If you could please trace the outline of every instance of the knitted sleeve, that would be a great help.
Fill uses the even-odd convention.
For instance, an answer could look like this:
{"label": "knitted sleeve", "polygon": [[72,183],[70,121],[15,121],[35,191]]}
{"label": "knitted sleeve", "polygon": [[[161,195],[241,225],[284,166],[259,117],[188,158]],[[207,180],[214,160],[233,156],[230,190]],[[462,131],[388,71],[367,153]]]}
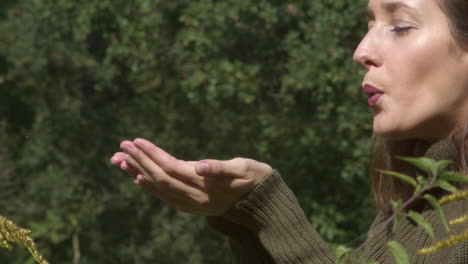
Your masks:
{"label": "knitted sleeve", "polygon": [[[330,264],[335,263],[333,253],[329,246],[311,226],[290,189],[286,185],[276,170],[268,177],[251,192],[224,215],[217,217],[208,217],[208,223],[212,228],[228,237],[233,253],[234,263],[249,264],[277,263],[286,264],[308,263],[313,264]],[[424,229],[406,217],[401,222],[398,229],[395,233],[391,232],[391,227],[386,231],[379,234],[366,246],[362,260],[374,260],[381,264],[392,264],[394,260],[387,245],[390,240],[397,240],[408,252],[412,264],[433,264],[437,263],[458,264],[468,264],[468,240],[457,245],[443,250],[434,254],[424,255],[417,254],[418,249],[429,246],[434,243]],[[446,238],[451,234],[446,232],[436,211],[431,209],[423,212],[424,219],[433,226],[435,237],[439,240]],[[467,201],[462,201],[457,203],[449,204],[443,207],[448,219],[459,217],[468,211]],[[370,230],[371,234],[386,217],[379,214]],[[467,226],[463,225],[452,229],[452,234],[459,234],[465,232]]]}
{"label": "knitted sleeve", "polygon": [[286,185],[276,170],[268,177],[243,199],[225,214],[219,217],[208,217],[208,223],[213,229],[227,236],[230,240],[235,263],[282,263],[286,264],[309,263],[317,263],[328,264],[335,263],[333,252],[329,246],[312,227],[305,216],[297,200],[292,192]]}

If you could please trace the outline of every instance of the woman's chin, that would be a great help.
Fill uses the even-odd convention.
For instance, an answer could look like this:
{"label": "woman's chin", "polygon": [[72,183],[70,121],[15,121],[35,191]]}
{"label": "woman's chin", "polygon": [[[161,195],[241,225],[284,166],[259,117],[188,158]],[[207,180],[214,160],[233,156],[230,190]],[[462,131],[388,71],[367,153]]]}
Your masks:
{"label": "woman's chin", "polygon": [[398,137],[393,133],[391,133],[387,131],[383,131],[376,129],[374,129],[373,132],[374,135],[385,139],[392,140],[398,139]]}
{"label": "woman's chin", "polygon": [[398,131],[397,129],[384,126],[377,124],[374,122],[373,130],[373,134],[379,137],[389,140],[404,140],[409,138],[408,133],[405,133],[401,131]]}

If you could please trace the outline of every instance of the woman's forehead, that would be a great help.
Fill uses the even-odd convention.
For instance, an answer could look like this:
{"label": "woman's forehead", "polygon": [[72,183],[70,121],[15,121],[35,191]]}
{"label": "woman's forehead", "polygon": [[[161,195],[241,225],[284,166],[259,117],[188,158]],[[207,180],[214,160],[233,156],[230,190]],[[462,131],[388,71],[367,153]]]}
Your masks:
{"label": "woman's forehead", "polygon": [[409,1],[379,1],[375,0],[371,5],[371,0],[369,3],[367,10],[368,17],[373,18],[375,17],[375,12],[378,12],[383,11],[386,13],[393,13],[401,9],[407,10],[411,12],[417,12],[417,7],[413,5],[407,3],[405,3]]}
{"label": "woman's forehead", "polygon": [[384,14],[393,14],[402,11],[410,13],[419,17],[426,17],[431,19],[435,17],[444,16],[444,14],[437,3],[437,0],[369,0],[367,8],[367,13],[369,18],[375,18],[375,14],[379,13]]}
{"label": "woman's forehead", "polygon": [[388,11],[394,11],[401,8],[404,9],[414,9],[425,8],[433,6],[435,6],[436,2],[436,0],[369,0],[368,4],[368,8],[373,9],[382,9]]}

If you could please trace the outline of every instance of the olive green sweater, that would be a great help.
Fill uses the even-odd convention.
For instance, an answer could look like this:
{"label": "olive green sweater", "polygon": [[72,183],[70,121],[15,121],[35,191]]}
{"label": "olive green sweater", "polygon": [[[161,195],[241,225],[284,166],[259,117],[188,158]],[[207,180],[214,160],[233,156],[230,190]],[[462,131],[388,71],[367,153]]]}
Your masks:
{"label": "olive green sweater", "polygon": [[[274,173],[268,177],[251,192],[224,215],[219,217],[208,217],[208,222],[212,228],[228,237],[234,258],[234,263],[253,263],[257,264],[266,263],[335,263],[335,257],[330,247],[311,226],[299,205],[294,195],[281,178],[278,172],[274,170]],[[389,229],[381,233],[371,240],[364,250],[363,260],[375,260],[382,264],[389,264],[394,262],[386,242],[396,240],[406,248],[410,257],[410,264],[468,264],[468,245],[467,241],[433,254],[427,255],[420,255],[416,253],[418,249],[429,246],[434,243],[424,230],[409,219],[403,219],[395,233]],[[457,226],[447,233],[442,225],[436,212],[428,206],[422,213],[427,221],[433,226],[436,241],[443,239],[454,233],[460,233],[468,228],[466,224]],[[435,144],[428,149],[425,156],[436,159],[454,159],[455,149],[452,143],[446,140]],[[463,201],[445,204],[443,208],[449,220],[458,217],[468,212],[468,203]],[[386,219],[382,214],[378,214],[370,229],[369,235]]]}

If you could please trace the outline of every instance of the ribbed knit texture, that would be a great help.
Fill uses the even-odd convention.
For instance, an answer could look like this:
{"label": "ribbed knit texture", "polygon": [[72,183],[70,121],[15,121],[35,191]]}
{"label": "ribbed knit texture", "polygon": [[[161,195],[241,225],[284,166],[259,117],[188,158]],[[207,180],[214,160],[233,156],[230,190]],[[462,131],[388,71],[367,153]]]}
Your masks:
{"label": "ribbed knit texture", "polygon": [[[232,250],[234,262],[243,264],[254,263],[282,263],[286,264],[299,263],[317,263],[330,264],[335,263],[333,252],[329,246],[311,226],[299,205],[294,195],[281,178],[278,172],[274,170],[274,173],[268,177],[243,199],[225,214],[219,217],[208,217],[208,223],[212,228],[228,237]],[[416,255],[418,249],[432,245],[434,241],[427,235],[423,229],[408,219],[403,219],[395,233],[391,232],[391,227],[379,234],[367,245],[363,256],[363,260],[374,260],[384,264],[395,263],[386,244],[389,240],[396,240],[406,248],[410,256],[410,264],[468,264],[468,241],[431,255]],[[436,241],[446,238],[451,234],[463,232],[467,228],[467,224],[455,226],[449,234],[444,229],[436,212],[428,206],[422,213],[427,221],[433,226]],[[438,159],[455,159],[455,148],[450,140],[445,140],[431,146],[426,153],[427,157]],[[446,204],[443,208],[449,220],[458,217],[468,212],[468,203],[464,201]],[[370,229],[369,234],[375,231],[386,218],[379,213]]]}

